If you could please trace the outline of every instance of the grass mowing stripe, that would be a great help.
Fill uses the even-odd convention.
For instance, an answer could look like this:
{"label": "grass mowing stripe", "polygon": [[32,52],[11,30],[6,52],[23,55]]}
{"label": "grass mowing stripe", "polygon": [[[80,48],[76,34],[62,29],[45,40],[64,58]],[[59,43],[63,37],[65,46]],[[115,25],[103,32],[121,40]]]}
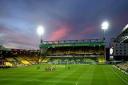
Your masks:
{"label": "grass mowing stripe", "polygon": [[91,65],[87,66],[86,66],[82,69],[88,69],[82,73],[78,80],[77,85],[91,85],[92,80],[93,76],[93,72],[95,68],[95,66]]}
{"label": "grass mowing stripe", "polygon": [[94,70],[92,84],[90,85],[107,85],[107,82],[106,77],[103,71],[103,69],[104,65],[96,65]]}
{"label": "grass mowing stripe", "polygon": [[121,70],[120,70],[115,66],[112,67],[116,69],[114,70],[127,81],[128,81],[128,74]]}
{"label": "grass mowing stripe", "polygon": [[112,70],[112,66],[111,65],[107,65],[103,67],[105,75],[107,80],[107,84],[105,85],[124,85],[124,83],[122,83],[122,81],[114,74]]}
{"label": "grass mowing stripe", "polygon": [[[57,84],[55,83],[59,81],[59,76],[62,76],[62,73],[66,73],[65,72],[64,66],[63,69],[62,67],[60,71],[60,66],[61,66],[63,65],[58,65],[58,68],[56,68],[56,71],[50,72],[45,72],[47,73],[49,77],[47,78],[43,78],[42,81],[45,81],[41,83],[44,85],[50,85],[53,84],[51,85]],[[45,73],[44,76],[47,76]],[[58,72],[58,70],[59,70],[59,71]],[[51,74],[52,74],[52,75],[51,76]],[[43,76],[43,75],[42,74],[42,76]]]}
{"label": "grass mowing stripe", "polygon": [[[31,72],[32,74],[28,75],[30,73],[26,72],[26,69],[25,69],[25,72],[23,71],[23,68],[21,72],[20,69],[15,70],[15,73],[13,72],[13,74],[12,73],[9,73],[10,75],[13,75],[16,74],[16,75],[20,75],[18,74],[19,72],[22,73],[23,76],[24,76],[24,78],[22,78],[18,76],[16,77],[14,76],[12,77],[12,76],[9,76],[10,79],[14,79],[14,82],[15,80],[19,80],[21,82],[21,84],[26,84],[26,82],[29,82],[30,83],[30,82],[33,82],[35,80],[35,81],[39,81],[40,82],[40,81],[44,81],[47,82],[47,80],[55,76],[53,76],[58,74],[61,73],[63,70],[60,71],[58,72],[57,70],[56,72],[44,72],[44,71],[39,71],[36,69],[36,70],[34,69],[34,70],[32,70],[32,72]],[[7,79],[8,76],[6,74],[4,74]],[[32,72],[36,73],[36,75],[33,75],[33,73]],[[7,81],[10,82],[10,80]],[[28,80],[28,81],[25,81],[25,80]],[[33,81],[30,80],[33,80]],[[19,78],[21,78],[19,79]],[[59,68],[60,69],[60,68]],[[6,72],[5,72],[6,73]],[[23,73],[22,73],[23,72]],[[16,73],[17,73],[17,74]]]}
{"label": "grass mowing stripe", "polygon": [[[67,70],[68,69],[65,69],[64,65],[57,65],[57,67],[56,71],[50,72],[48,72],[44,71],[45,67],[44,65],[36,65],[27,67],[23,67],[11,69],[6,69],[0,70],[0,84],[3,85],[23,85],[27,84],[32,85],[128,85],[122,81],[117,75],[119,75],[120,76],[128,82],[127,77],[128,79],[128,76],[125,75],[121,72],[119,70],[113,69],[111,65],[84,65],[74,64],[76,65],[71,65],[71,69]],[[39,66],[42,68],[38,70],[36,70],[37,66]],[[116,76],[115,72],[114,74],[115,71],[117,74]],[[114,72],[112,71],[115,70]]]}
{"label": "grass mowing stripe", "polygon": [[[119,73],[114,70],[115,69],[114,66],[112,70],[114,74],[122,80],[125,84],[126,85],[128,85],[128,81],[125,80],[123,76],[122,78]],[[116,70],[117,70],[117,69],[116,68]],[[120,70],[120,72],[121,72],[121,71]]]}
{"label": "grass mowing stripe", "polygon": [[[82,79],[85,78],[86,73],[91,70],[91,67],[88,67],[84,65],[80,65],[83,67],[78,69],[81,69],[79,77],[78,77],[74,83],[74,85],[80,85],[84,84],[85,85],[85,80]],[[87,85],[87,84],[86,83],[86,85]]]}
{"label": "grass mowing stripe", "polygon": [[[70,75],[72,71],[73,73],[75,70],[74,71],[66,70],[65,67],[63,72],[62,72],[58,75],[57,75],[50,79],[47,80],[50,81],[55,81],[53,85],[57,85],[59,81],[60,82],[64,82],[63,78],[64,78]],[[72,83],[68,81],[67,81],[67,83]]]}
{"label": "grass mowing stripe", "polygon": [[[69,84],[70,85],[74,85],[76,81],[79,77],[81,74],[82,72],[83,74],[82,67],[84,66],[80,65],[79,66],[73,65],[74,69],[73,69],[67,72],[70,74],[65,76],[67,77],[63,77],[61,81],[56,84],[57,85],[61,85],[59,84],[64,85],[66,84],[67,85]],[[72,67],[71,66],[71,68],[72,68]],[[82,70],[79,70],[80,69]],[[71,83],[68,83],[69,82]]]}

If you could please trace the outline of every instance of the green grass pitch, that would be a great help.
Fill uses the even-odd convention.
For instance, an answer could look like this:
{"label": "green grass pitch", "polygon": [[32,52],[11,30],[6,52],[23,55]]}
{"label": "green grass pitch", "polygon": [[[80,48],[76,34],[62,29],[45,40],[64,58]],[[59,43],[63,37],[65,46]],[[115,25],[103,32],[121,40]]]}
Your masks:
{"label": "green grass pitch", "polygon": [[[13,68],[7,69],[0,69],[0,85],[128,85],[128,75],[125,74],[120,71],[112,66],[112,65],[80,65],[73,64],[75,65],[70,65],[70,69],[67,69],[67,66],[63,65],[56,65],[56,71],[48,72],[47,72],[43,69],[48,65],[43,65],[44,64],[40,65],[36,65],[24,67]],[[37,70],[37,67],[41,67],[39,68]]]}

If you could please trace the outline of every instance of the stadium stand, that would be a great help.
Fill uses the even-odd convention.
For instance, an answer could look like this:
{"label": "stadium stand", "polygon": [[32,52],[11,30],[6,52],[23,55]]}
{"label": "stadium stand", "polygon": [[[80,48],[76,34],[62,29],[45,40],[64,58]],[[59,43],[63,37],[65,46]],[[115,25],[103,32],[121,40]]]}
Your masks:
{"label": "stadium stand", "polygon": [[116,66],[122,70],[126,71],[127,73],[128,71],[128,62],[124,62],[124,63],[117,64]]}
{"label": "stadium stand", "polygon": [[[52,58],[52,62],[55,58],[55,62],[57,58],[58,59],[62,60],[62,64],[64,62],[65,58],[69,60],[70,62],[70,60],[74,60],[76,64],[77,60],[81,59],[79,60],[81,60],[85,58],[85,59],[92,58],[97,62],[101,63],[105,63],[104,50],[104,42],[102,40],[96,39],[88,39],[84,40],[71,40],[55,41],[43,41],[40,45],[40,49],[42,50],[42,54],[44,54],[45,51],[45,56],[49,58]],[[86,63],[84,62],[80,61],[83,63]]]}
{"label": "stadium stand", "polygon": [[3,49],[5,50],[1,49],[0,52],[0,59],[1,57],[0,62],[2,64],[0,64],[2,68],[5,67],[11,67],[22,66],[26,66],[34,64],[37,64],[45,62],[45,64],[48,60],[48,58],[43,57],[39,54],[39,50],[32,50],[18,49]]}
{"label": "stadium stand", "polygon": [[16,66],[17,63],[15,59],[13,58],[5,58],[5,65],[8,66],[13,66],[11,67]]}
{"label": "stadium stand", "polygon": [[[87,40],[79,40],[55,41],[46,41],[41,43],[40,48],[42,50],[34,50],[16,49],[1,49],[0,54],[2,57],[3,55],[2,60],[4,63],[1,65],[6,66],[12,67],[21,66],[26,66],[34,64],[44,63],[48,63],[49,62],[55,64],[68,64],[66,63],[75,64],[75,63],[78,64],[84,63],[88,64],[97,63],[95,62],[103,63],[105,62],[104,53],[104,44],[101,40],[95,39],[91,39]],[[47,44],[44,44],[45,43]]]}

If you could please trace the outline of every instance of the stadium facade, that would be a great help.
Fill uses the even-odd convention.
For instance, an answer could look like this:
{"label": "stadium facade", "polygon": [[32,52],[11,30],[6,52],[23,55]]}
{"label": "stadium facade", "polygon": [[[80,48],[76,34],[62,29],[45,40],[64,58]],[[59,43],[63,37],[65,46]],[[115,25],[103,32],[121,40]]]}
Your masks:
{"label": "stadium facade", "polygon": [[73,59],[75,60],[79,59],[83,60],[89,58],[93,59],[100,63],[104,63],[105,61],[105,44],[103,40],[97,39],[88,39],[84,40],[70,40],[54,41],[44,41],[40,44],[41,54],[45,56],[46,57],[54,59],[64,59],[68,58],[69,59]]}
{"label": "stadium facade", "polygon": [[111,47],[111,51],[113,51],[109,54],[112,54],[109,56],[113,56],[113,60],[126,61],[128,60],[128,25],[126,25],[121,32],[116,38],[112,40]]}

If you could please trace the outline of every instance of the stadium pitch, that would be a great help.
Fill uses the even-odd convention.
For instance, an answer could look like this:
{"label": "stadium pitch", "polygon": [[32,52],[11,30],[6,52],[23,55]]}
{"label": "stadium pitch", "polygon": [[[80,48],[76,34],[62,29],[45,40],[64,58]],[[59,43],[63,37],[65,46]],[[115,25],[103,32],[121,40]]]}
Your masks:
{"label": "stadium pitch", "polygon": [[71,67],[68,70],[66,65],[56,65],[56,70],[54,71],[45,71],[45,67],[49,65],[45,65],[41,64],[43,65],[36,65],[24,67],[13,68],[5,69],[0,69],[0,85],[128,85],[128,75],[125,74],[120,71],[116,68],[111,65],[79,65],[81,64],[67,65]]}

